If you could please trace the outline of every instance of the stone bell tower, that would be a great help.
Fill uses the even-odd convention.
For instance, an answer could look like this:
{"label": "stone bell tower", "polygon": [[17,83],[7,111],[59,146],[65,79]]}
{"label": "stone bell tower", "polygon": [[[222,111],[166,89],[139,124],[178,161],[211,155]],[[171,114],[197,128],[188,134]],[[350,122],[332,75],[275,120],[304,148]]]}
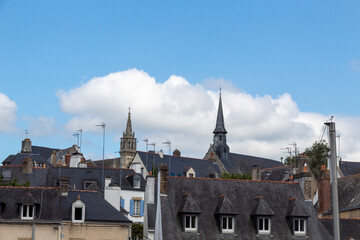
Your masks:
{"label": "stone bell tower", "polygon": [[136,146],[137,144],[135,136],[135,132],[132,131],[131,117],[130,108],[129,109],[128,118],[125,132],[123,132],[123,137],[121,138],[120,149],[120,157],[121,155],[120,162],[120,167],[127,168],[130,166],[135,156],[136,150]]}

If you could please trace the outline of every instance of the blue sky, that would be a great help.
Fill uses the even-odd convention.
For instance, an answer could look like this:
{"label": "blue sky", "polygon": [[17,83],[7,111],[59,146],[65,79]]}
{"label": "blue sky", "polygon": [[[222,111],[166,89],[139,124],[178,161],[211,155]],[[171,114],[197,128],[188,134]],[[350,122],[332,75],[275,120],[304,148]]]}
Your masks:
{"label": "blue sky", "polygon": [[[29,129],[31,138],[35,145],[64,148],[75,143],[72,133],[79,125],[71,125],[74,118],[84,120],[95,116],[109,124],[106,152],[110,157],[117,150],[120,136],[125,125],[129,105],[133,108],[134,126],[139,142],[139,149],[146,149],[140,139],[147,137],[161,143],[161,139],[170,138],[187,155],[203,156],[212,140],[211,132],[216,119],[194,106],[192,116],[203,113],[198,119],[209,119],[209,129],[200,130],[194,125],[187,125],[188,117],[176,123],[177,129],[164,122],[164,129],[155,124],[147,123],[139,118],[148,118],[140,105],[133,103],[139,99],[151,102],[159,92],[157,88],[141,91],[135,87],[130,88],[126,83],[118,85],[120,91],[132,91],[131,95],[117,105],[88,113],[92,92],[79,91],[96,77],[101,77],[135,68],[154,78],[158,86],[165,86],[171,75],[181,76],[194,90],[199,85],[202,91],[210,96],[212,103],[209,112],[216,113],[216,88],[221,82],[224,86],[224,100],[226,119],[229,123],[229,146],[233,140],[233,151],[276,158],[283,154],[278,150],[289,142],[300,142],[303,148],[315,141],[322,126],[317,127],[319,119],[327,120],[330,115],[339,116],[340,130],[350,126],[355,128],[360,112],[357,104],[360,100],[358,92],[360,81],[360,14],[360,2],[354,1],[177,1],[0,1],[0,73],[1,85],[0,92],[16,103],[16,120],[7,120],[8,130],[0,131],[1,159],[19,150],[25,129]],[[242,119],[241,113],[235,114],[238,95],[230,95],[233,91],[250,96],[254,104],[269,95],[271,103],[288,93],[295,114],[287,120],[310,124],[312,133],[306,137],[290,134],[286,137],[282,131],[262,135],[266,130],[255,133],[249,129],[262,129],[257,125],[248,125],[248,133],[235,124]],[[101,135],[94,130],[84,131],[84,152],[95,158],[101,155]],[[360,153],[355,130],[343,130],[341,139],[351,144],[345,152],[350,160],[356,160]],[[70,97],[70,90],[78,90],[79,94],[71,104],[85,106],[74,113],[62,104],[63,97]],[[193,98],[176,98],[162,87],[170,102],[189,101]],[[187,116],[189,109],[174,110],[162,112],[162,114],[182,113]],[[191,146],[185,144],[188,136],[196,143]],[[116,112],[118,123],[111,119],[111,112]],[[252,147],[251,142],[258,146],[261,141],[262,149]],[[317,116],[311,118],[302,116],[309,113]],[[239,137],[253,139],[247,143]],[[258,118],[269,116],[260,112]],[[167,118],[150,119],[159,122]],[[199,102],[189,102],[195,106]],[[144,82],[151,80],[145,77]],[[81,98],[87,94],[89,98]]]}

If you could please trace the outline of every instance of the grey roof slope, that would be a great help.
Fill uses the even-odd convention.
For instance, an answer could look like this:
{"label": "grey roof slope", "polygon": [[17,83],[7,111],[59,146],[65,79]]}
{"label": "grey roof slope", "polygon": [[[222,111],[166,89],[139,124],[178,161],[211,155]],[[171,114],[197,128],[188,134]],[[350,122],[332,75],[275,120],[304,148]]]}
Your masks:
{"label": "grey roof slope", "polygon": [[[40,222],[43,221],[60,221],[60,216],[58,207],[53,206],[60,206],[59,192],[57,188],[39,188],[17,187],[6,187],[2,186],[4,187],[0,187],[0,195],[6,203],[5,207],[1,207],[1,219],[4,221],[13,221],[11,220],[23,221],[19,219],[18,204],[24,203],[35,204],[35,220]],[[42,203],[41,208],[37,207],[40,203]],[[27,220],[22,220],[24,221],[29,221]]]}
{"label": "grey roof slope", "polygon": [[[196,173],[196,177],[209,177],[213,173],[217,173],[220,177],[221,173],[219,167],[211,161],[202,159],[182,157],[170,156],[170,167],[169,171],[173,173],[173,175],[178,176],[184,176],[185,168],[192,167]],[[155,168],[158,168],[159,164],[169,164],[169,155],[164,155],[164,157],[160,158],[159,154],[149,152],[145,152],[137,151],[137,153],[142,160],[148,172],[152,170],[153,163],[155,164]],[[146,154],[147,156],[147,165],[146,162]],[[155,161],[153,160],[155,156]]]}
{"label": "grey roof slope", "polygon": [[94,160],[92,161],[96,166],[101,167],[103,166],[103,161],[104,163],[104,167],[112,167],[116,166],[116,162],[120,162],[120,158],[110,158],[112,159],[98,160]]}
{"label": "grey roof slope", "polygon": [[86,191],[70,191],[67,196],[61,196],[61,207],[62,219],[67,220],[71,220],[72,204],[74,202],[78,199],[78,196],[80,196],[80,200],[86,205],[85,210],[85,221],[118,222],[130,223],[131,221],[127,218],[120,212],[118,211],[109,203],[103,198],[101,197],[100,193],[96,192]]}
{"label": "grey roof slope", "polygon": [[38,163],[43,163],[47,162],[45,158],[41,155],[36,153],[17,153],[19,154],[9,156],[1,163],[8,165],[21,165],[24,160],[24,158],[29,157],[31,157],[32,160]]}
{"label": "grey roof slope", "polygon": [[339,165],[340,169],[344,176],[347,176],[360,174],[360,162],[353,162],[341,161],[341,163]]}
{"label": "grey roof slope", "polygon": [[272,216],[275,214],[273,210],[271,208],[263,198],[262,196],[259,196],[255,198],[255,201],[252,213],[251,214],[251,215],[258,216]]}
{"label": "grey roof slope", "polygon": [[[360,226],[360,219],[340,219],[340,239],[360,239],[360,230],[359,232]],[[329,218],[319,218],[319,222],[329,231],[327,232],[333,232],[333,220]]]}
{"label": "grey roof slope", "polygon": [[227,159],[221,159],[222,162],[227,170],[232,173],[236,173],[240,172],[244,174],[251,174],[252,169],[254,165],[256,165],[260,168],[271,168],[280,166],[284,165],[281,162],[274,160],[258,157],[240,154],[230,152]]}
{"label": "grey roof slope", "polygon": [[[74,168],[64,167],[62,168],[49,168],[49,172],[48,181],[49,184],[54,183],[61,177],[65,177],[69,178],[69,185],[74,189],[80,190],[84,188],[84,181],[97,181],[97,186],[101,187],[102,185],[101,178],[102,180],[102,168],[97,167],[79,168]],[[104,168],[104,174],[105,178],[110,177],[112,180],[112,184],[120,186],[120,176],[121,178],[121,188],[125,190],[144,191],[145,189],[145,181],[141,175],[140,188],[134,189],[132,184],[127,177],[135,174],[134,170],[132,169]]]}
{"label": "grey roof slope", "polygon": [[[280,240],[297,239],[299,237],[293,237],[288,226],[286,215],[288,199],[294,197],[301,202],[310,214],[308,221],[307,236],[311,239],[332,239],[327,230],[318,223],[315,212],[312,206],[311,202],[306,202],[299,184],[291,183],[255,181],[212,179],[169,177],[168,179],[167,196],[161,196],[163,239],[182,239],[184,240],[197,238],[210,240],[221,239],[276,239]],[[275,213],[272,219],[272,236],[257,236],[251,215],[254,198],[259,195],[263,195],[263,197]],[[177,213],[184,193],[190,193],[195,202],[200,206],[202,212],[199,214],[198,223],[198,233],[186,233],[182,231],[181,223]],[[220,234],[216,219],[214,215],[218,200],[219,195],[226,195],[238,213],[235,217],[235,232],[239,235],[227,234]],[[304,239],[302,236],[298,239]]]}
{"label": "grey roof slope", "polygon": [[283,181],[287,179],[290,172],[293,167],[292,165],[282,165],[284,166],[280,166],[271,168],[261,169],[261,180],[272,181]]}
{"label": "grey roof slope", "polygon": [[352,176],[345,177],[341,178],[338,178],[338,187],[339,207],[339,211],[344,211],[356,209],[360,209],[360,175],[354,175]]}
{"label": "grey roof slope", "polygon": [[22,171],[22,166],[15,165],[12,165],[8,166],[0,166],[0,171],[1,175],[4,171],[10,171],[11,173],[11,178],[8,180],[4,180],[3,178],[3,182],[10,182],[14,180],[16,178],[18,183],[20,184],[24,184],[28,181],[30,182],[30,186],[33,187],[47,187],[45,186],[53,187],[55,186],[53,182],[51,184],[47,182],[49,175],[48,177],[49,169],[47,168],[33,168],[33,173],[31,174],[23,174]]}

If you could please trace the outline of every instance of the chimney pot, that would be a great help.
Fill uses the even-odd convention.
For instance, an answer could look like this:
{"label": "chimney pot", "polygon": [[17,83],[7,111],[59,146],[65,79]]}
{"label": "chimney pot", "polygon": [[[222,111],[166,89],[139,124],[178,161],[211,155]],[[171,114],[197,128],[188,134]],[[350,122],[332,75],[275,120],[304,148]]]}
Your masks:
{"label": "chimney pot", "polygon": [[161,173],[160,176],[161,174],[160,180],[159,178],[160,182],[160,193],[165,194],[167,194],[167,182],[168,172],[168,168],[167,164],[160,164],[159,168]]}

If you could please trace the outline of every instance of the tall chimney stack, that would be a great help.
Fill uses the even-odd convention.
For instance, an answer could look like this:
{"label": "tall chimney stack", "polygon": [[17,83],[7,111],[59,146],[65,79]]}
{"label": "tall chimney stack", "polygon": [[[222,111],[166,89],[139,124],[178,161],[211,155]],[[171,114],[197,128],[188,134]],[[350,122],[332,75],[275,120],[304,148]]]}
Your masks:
{"label": "tall chimney stack", "polygon": [[161,174],[160,174],[161,176],[159,180],[160,180],[160,193],[163,194],[167,194],[167,182],[168,172],[168,168],[167,164],[160,164],[160,167],[159,167]]}
{"label": "tall chimney stack", "polygon": [[325,212],[329,209],[330,209],[331,197],[330,174],[329,170],[327,170],[325,165],[321,165],[321,171],[319,172],[318,183],[318,189],[319,197],[318,195],[319,206],[318,213],[321,214]]}

